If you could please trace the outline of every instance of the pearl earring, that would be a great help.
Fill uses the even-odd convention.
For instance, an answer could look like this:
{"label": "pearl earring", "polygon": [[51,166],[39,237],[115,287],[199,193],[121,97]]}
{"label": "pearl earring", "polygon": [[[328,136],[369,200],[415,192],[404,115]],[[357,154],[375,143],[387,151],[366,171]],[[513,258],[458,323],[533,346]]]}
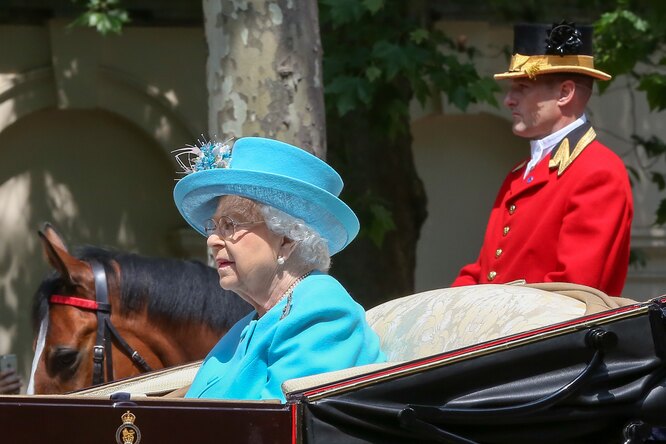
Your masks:
{"label": "pearl earring", "polygon": [[277,260],[278,265],[284,265],[285,261],[285,258],[283,256],[279,256],[278,255]]}

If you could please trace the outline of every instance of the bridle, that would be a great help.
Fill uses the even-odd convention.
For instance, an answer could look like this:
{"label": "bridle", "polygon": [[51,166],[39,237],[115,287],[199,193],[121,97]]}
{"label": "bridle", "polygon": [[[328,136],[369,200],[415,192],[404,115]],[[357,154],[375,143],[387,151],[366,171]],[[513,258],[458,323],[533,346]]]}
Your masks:
{"label": "bridle", "polygon": [[[131,359],[137,367],[146,372],[153,370],[140,355],[125,341],[111,322],[111,305],[108,299],[108,287],[106,274],[103,264],[92,259],[89,263],[93,272],[95,284],[95,300],[86,299],[74,296],[51,295],[48,301],[52,304],[68,305],[87,310],[95,311],[97,319],[97,325],[96,342],[93,348],[93,372],[92,385],[98,385],[114,379],[112,355],[112,343],[114,338],[122,352]],[[106,378],[105,380],[104,363],[106,358]]]}

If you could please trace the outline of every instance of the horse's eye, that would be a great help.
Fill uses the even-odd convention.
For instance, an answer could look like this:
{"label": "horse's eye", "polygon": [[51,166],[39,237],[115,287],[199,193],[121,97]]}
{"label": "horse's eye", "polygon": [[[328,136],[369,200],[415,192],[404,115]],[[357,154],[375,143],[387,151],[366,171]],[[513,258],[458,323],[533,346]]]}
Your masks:
{"label": "horse's eye", "polygon": [[49,358],[50,370],[54,373],[60,373],[64,378],[71,377],[76,371],[80,362],[80,355],[77,349],[58,347],[53,352]]}

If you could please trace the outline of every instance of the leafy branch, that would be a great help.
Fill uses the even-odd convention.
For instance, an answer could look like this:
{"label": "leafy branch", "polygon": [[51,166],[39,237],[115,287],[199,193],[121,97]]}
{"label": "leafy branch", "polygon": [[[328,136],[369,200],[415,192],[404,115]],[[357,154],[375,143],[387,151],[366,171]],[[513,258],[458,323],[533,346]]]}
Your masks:
{"label": "leafy branch", "polygon": [[[321,0],[321,28],[332,30],[330,34],[321,33],[326,42],[327,51],[324,56],[325,93],[330,111],[342,116],[354,109],[373,109],[393,90],[407,87],[421,104],[443,92],[455,106],[464,111],[471,103],[485,102],[498,106],[494,94],[500,89],[491,78],[479,76],[471,60],[477,51],[473,48],[458,51],[457,44],[440,31],[422,26],[414,19],[410,19],[398,2],[388,2],[384,0]],[[408,103],[401,99],[402,94],[394,94],[395,101],[386,109],[388,121],[376,120],[379,125],[389,124],[385,128],[404,130],[408,122]]]}
{"label": "leafy branch", "polygon": [[[341,118],[353,112],[368,115],[368,133],[387,134],[393,139],[409,133],[409,103],[414,98],[423,106],[430,99],[439,100],[443,93],[453,105],[462,110],[474,103],[487,103],[497,106],[495,94],[500,89],[493,79],[479,75],[473,63],[478,51],[453,40],[426,22],[427,15],[410,9],[414,7],[410,2],[393,2],[385,0],[320,0],[320,22],[324,53],[323,57],[326,113],[330,116]],[[372,201],[372,206],[353,205],[361,218],[365,233],[377,247],[381,247],[385,235],[395,229],[394,217],[387,201],[370,194],[362,199]]]}
{"label": "leafy branch", "polygon": [[[662,2],[646,2],[623,0],[618,0],[614,10],[604,13],[595,24],[595,41],[597,64],[601,69],[614,74],[614,76],[627,75],[636,80],[638,85],[637,90],[645,94],[651,112],[660,112],[666,109],[666,59],[663,55],[666,48],[666,30],[663,25],[666,15],[666,4]],[[631,139],[635,150],[641,148],[649,161],[647,166],[641,166],[645,174],[661,193],[666,189],[666,178],[662,172],[653,168],[660,159],[666,158],[666,143],[655,135],[647,137],[632,133]],[[662,225],[666,223],[666,198],[662,198],[656,211],[654,225]],[[633,168],[627,167],[633,180],[641,180],[641,175]],[[605,91],[611,82],[599,84],[600,92]]]}
{"label": "leafy branch", "polygon": [[[87,0],[86,10],[69,25],[75,28],[75,26],[90,27],[96,29],[101,35],[116,34],[121,34],[123,26],[130,22],[129,15],[126,9],[120,6],[120,0]],[[71,0],[75,2],[79,0]]]}

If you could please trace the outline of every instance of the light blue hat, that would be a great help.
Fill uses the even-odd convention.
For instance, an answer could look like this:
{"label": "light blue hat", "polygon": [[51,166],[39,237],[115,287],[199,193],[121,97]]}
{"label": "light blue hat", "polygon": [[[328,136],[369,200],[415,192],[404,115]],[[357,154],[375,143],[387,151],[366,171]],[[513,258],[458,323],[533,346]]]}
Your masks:
{"label": "light blue hat", "polygon": [[[174,191],[174,201],[183,218],[198,232],[205,236],[204,223],[215,213],[220,195],[237,195],[271,206],[303,221],[328,242],[329,252],[332,256],[346,247],[359,232],[359,222],[353,211],[338,197],[343,187],[343,181],[335,170],[314,155],[286,143],[259,137],[245,137],[237,140],[232,148],[219,142],[202,143],[200,147],[189,147],[177,151],[176,159],[189,174],[177,182]],[[182,161],[181,155],[187,156],[186,163]]]}

